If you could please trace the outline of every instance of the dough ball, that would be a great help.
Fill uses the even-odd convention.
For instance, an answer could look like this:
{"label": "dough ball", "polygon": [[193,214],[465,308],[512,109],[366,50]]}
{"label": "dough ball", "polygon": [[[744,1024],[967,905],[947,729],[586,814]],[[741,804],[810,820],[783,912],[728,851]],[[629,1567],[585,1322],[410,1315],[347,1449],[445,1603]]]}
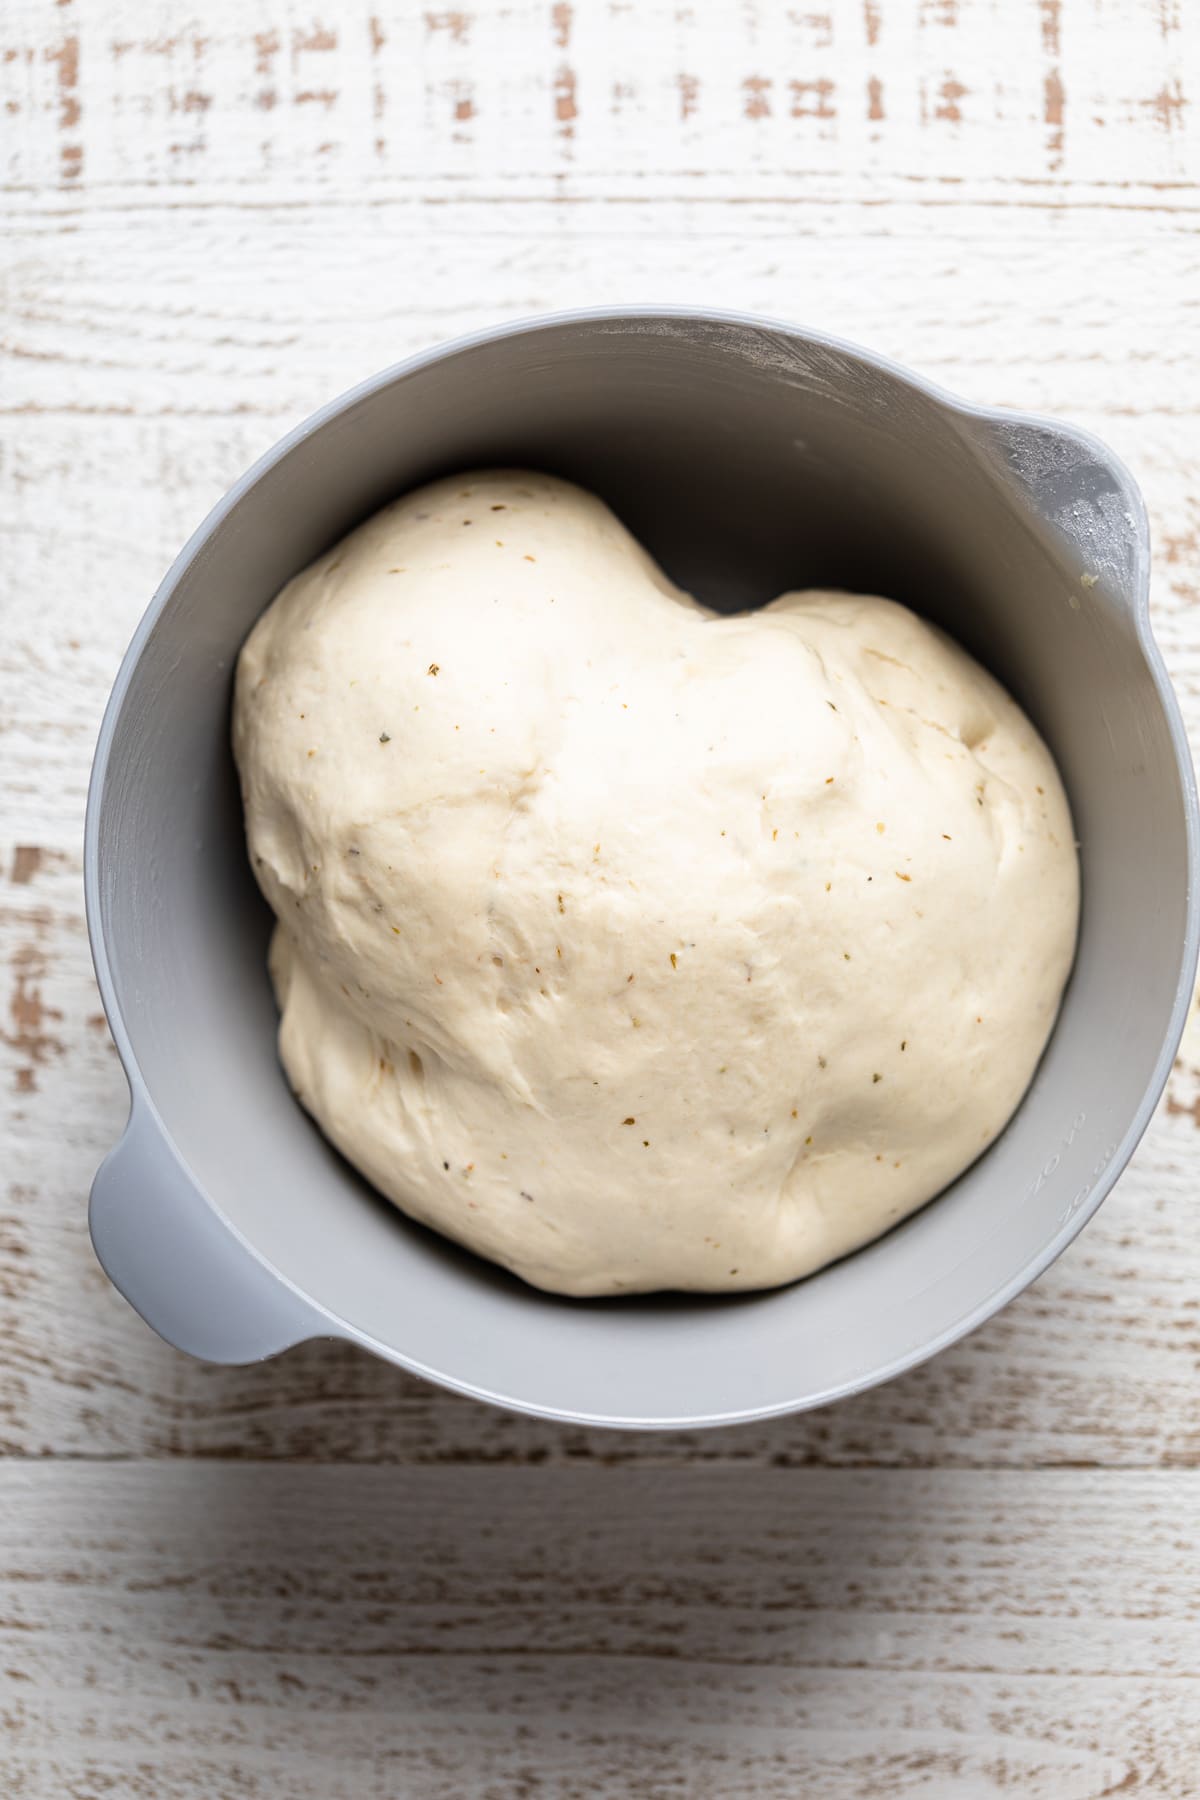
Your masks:
{"label": "dough ball", "polygon": [[752,615],[715,616],[675,588],[599,499],[543,475],[495,471],[440,481],[384,509],[289,584],[257,623],[240,656],[233,727],[253,870],[279,921],[272,948],[283,1064],[299,1098],[340,1150],[402,1210],[544,1288],[573,1295],[760,1288],[791,1281],[862,1245],[929,1200],[978,1156],[1013,1114],[1051,1030],[1075,946],[1079,880],[1067,801],[1049,753],[1011,697],[950,640],[890,600],[829,592],[789,593]]}

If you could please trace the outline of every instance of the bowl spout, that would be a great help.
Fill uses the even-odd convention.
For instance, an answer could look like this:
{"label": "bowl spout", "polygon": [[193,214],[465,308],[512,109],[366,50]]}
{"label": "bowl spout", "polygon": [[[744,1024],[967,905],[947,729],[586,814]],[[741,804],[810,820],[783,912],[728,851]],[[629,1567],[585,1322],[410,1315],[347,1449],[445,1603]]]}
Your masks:
{"label": "bowl spout", "polygon": [[1073,561],[1084,593],[1103,582],[1106,594],[1140,625],[1147,623],[1150,565],[1150,533],[1144,502],[1133,476],[1106,445],[1086,433],[1051,420],[993,413],[973,416],[968,423],[972,444],[985,466],[1008,491],[1034,531],[1051,539],[1065,562]]}

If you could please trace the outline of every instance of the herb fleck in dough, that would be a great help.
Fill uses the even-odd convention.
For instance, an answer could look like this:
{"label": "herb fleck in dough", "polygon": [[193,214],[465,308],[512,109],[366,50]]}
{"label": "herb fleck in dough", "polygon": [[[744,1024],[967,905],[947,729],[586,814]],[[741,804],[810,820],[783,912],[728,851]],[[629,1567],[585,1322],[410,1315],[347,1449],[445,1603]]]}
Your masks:
{"label": "herb fleck in dough", "polygon": [[[233,730],[254,871],[279,921],[271,948],[283,1065],[303,1103],[345,1155],[406,1212],[545,1288],[573,1295],[765,1287],[789,1281],[866,1242],[927,1201],[974,1159],[1012,1115],[1050,1032],[1074,951],[1079,893],[1072,824],[1054,762],[1018,706],[965,653],[897,603],[825,591],[787,594],[755,614],[718,618],[677,590],[598,499],[548,476],[500,471],[438,482],[384,509],[288,585],[258,622],[239,657]],[[503,512],[503,540],[464,525]]]}

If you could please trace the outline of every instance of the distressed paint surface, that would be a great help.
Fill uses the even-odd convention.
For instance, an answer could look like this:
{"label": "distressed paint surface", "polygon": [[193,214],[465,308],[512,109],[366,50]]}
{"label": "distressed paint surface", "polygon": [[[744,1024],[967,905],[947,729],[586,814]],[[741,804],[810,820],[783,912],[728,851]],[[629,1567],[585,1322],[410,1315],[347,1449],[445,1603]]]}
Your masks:
{"label": "distressed paint surface", "polygon": [[159,1344],[107,1286],[88,1249],[83,1206],[93,1168],[121,1129],[127,1097],[90,974],[80,889],[81,822],[91,748],[122,648],[171,556],[229,482],[282,432],[336,390],[438,337],[554,306],[656,299],[756,308],[864,339],[973,399],[1056,412],[1104,435],[1140,478],[1155,529],[1154,619],[1194,740],[1200,742],[1200,460],[1192,414],[1200,382],[1200,10],[1169,0],[818,0],[801,6],[627,3],[404,6],[215,0],[207,7],[12,0],[0,51],[0,1025],[0,1788],[15,1795],[711,1793],[1191,1795],[1200,1761],[1195,1543],[1200,1525],[1200,1026],[1192,1028],[1157,1120],[1118,1189],[1067,1256],[997,1320],[920,1371],[828,1412],[710,1435],[614,1436],[508,1417],[430,1389],[345,1348],[313,1345],[251,1370],[204,1369]]}
{"label": "distressed paint surface", "polygon": [[1200,1475],[782,1472],[750,1470],[418,1470],[160,1464],[25,1466],[0,1471],[0,1650],[20,1668],[7,1693],[0,1766],[9,1793],[294,1797],[533,1795],[687,1795],[858,1800],[864,1795],[1093,1800],[1125,1790],[1187,1800],[1200,1748],[1194,1629],[1200,1591],[1194,1559],[1164,1585]]}

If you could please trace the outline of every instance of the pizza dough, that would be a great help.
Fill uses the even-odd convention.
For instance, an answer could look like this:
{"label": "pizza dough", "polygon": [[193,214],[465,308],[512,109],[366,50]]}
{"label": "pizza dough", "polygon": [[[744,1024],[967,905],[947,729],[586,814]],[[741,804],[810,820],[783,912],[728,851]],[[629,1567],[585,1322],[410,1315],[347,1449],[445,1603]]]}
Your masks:
{"label": "pizza dough", "polygon": [[819,592],[787,594],[754,614],[715,617],[673,586],[599,499],[548,476],[499,471],[440,481],[384,509],[288,585],[256,625],[239,658],[233,731],[254,871],[278,919],[270,960],[282,1013],[279,1051],[298,1097],[341,1151],[403,1211],[544,1288],[572,1295],[757,1288],[788,1282],[869,1241],[934,1196],[993,1140],[1018,1104],[1049,1034],[1072,959],[1078,912],[1077,863],[1067,802],[1050,755],[1014,701],[958,647],[888,599]]}

